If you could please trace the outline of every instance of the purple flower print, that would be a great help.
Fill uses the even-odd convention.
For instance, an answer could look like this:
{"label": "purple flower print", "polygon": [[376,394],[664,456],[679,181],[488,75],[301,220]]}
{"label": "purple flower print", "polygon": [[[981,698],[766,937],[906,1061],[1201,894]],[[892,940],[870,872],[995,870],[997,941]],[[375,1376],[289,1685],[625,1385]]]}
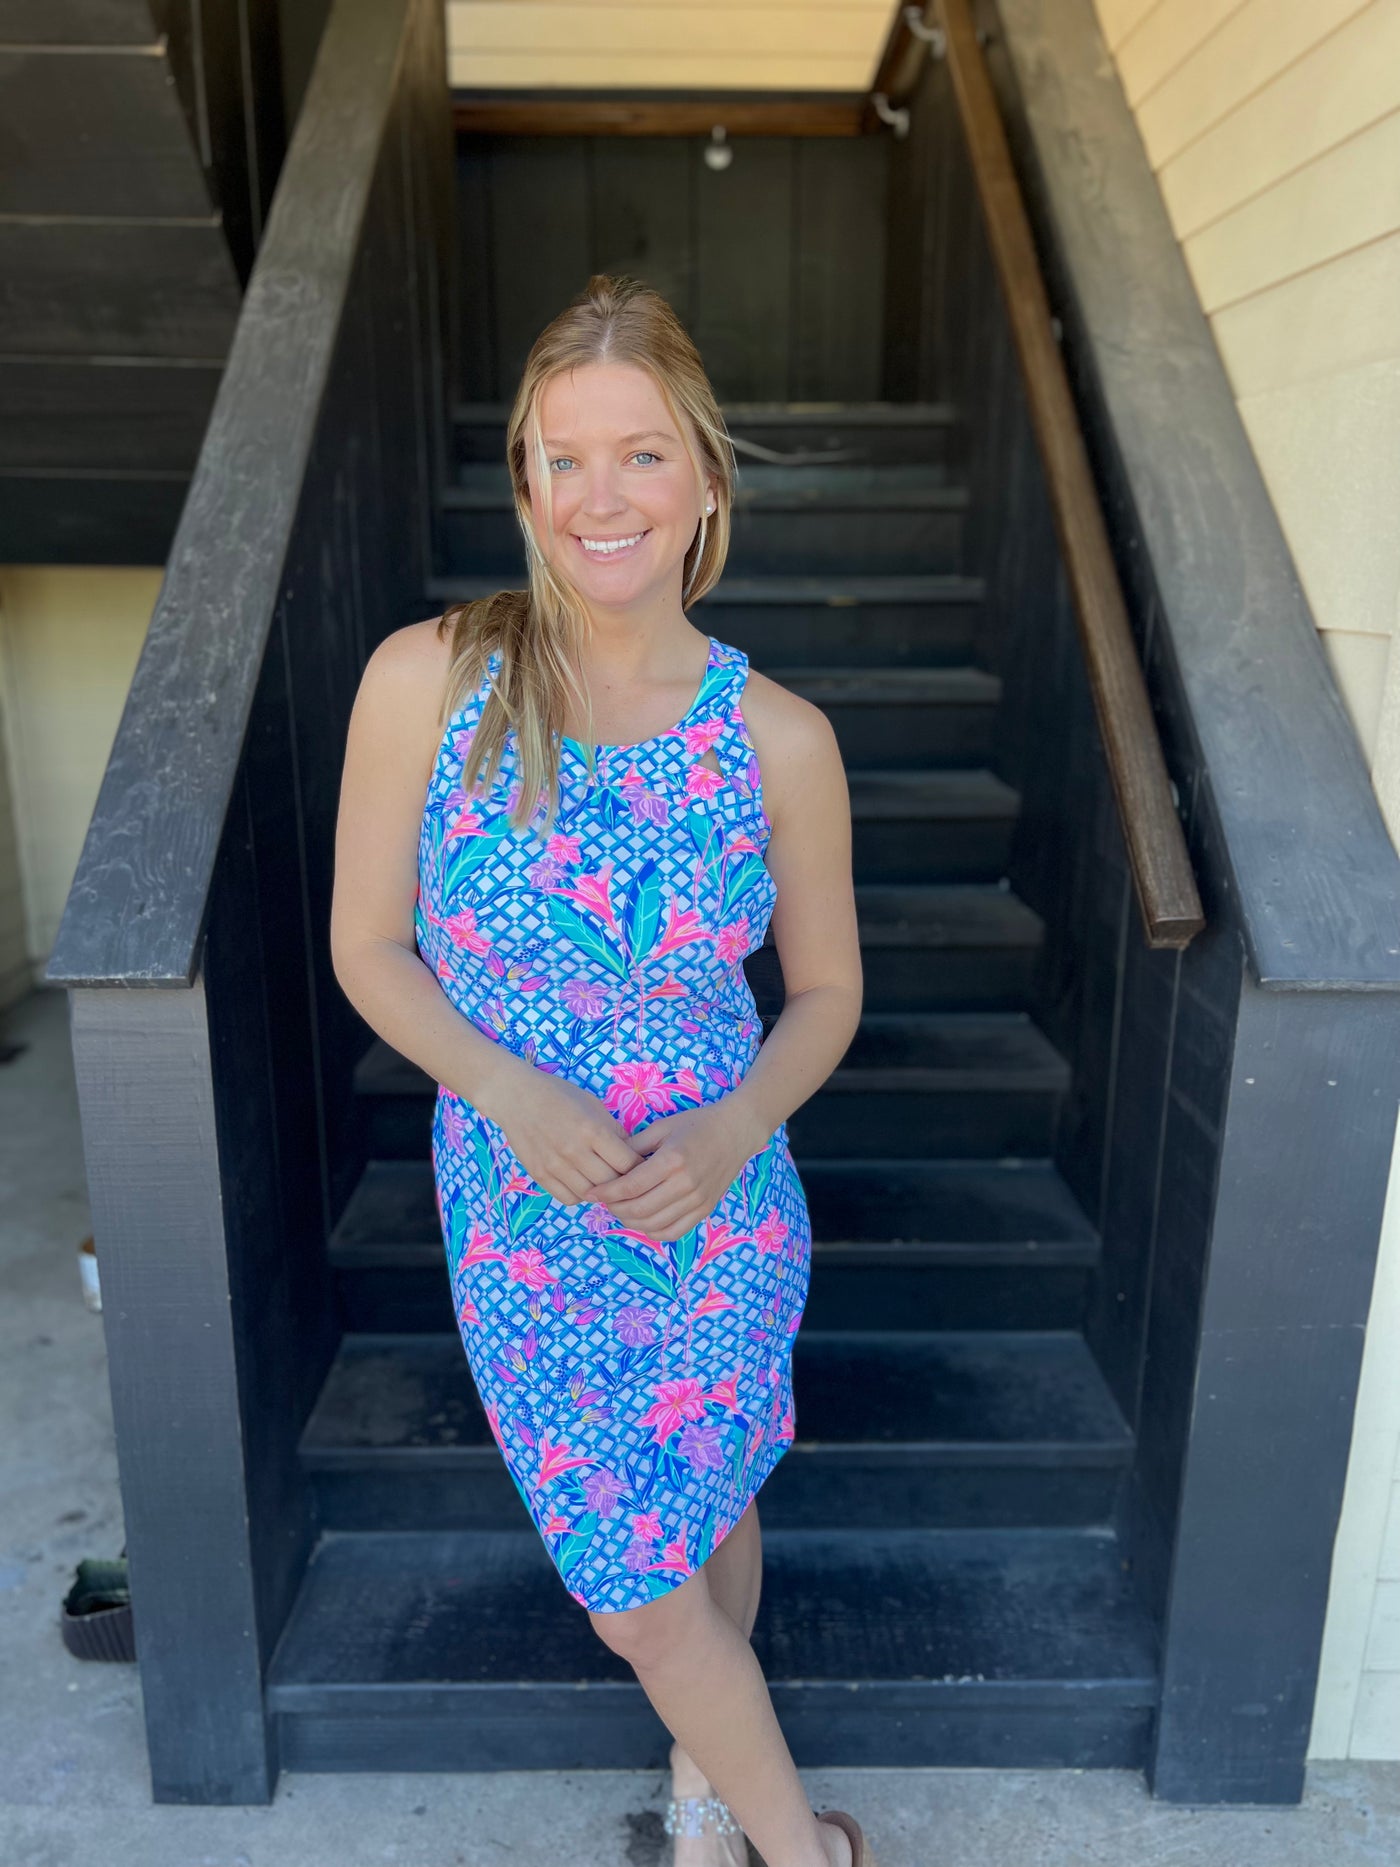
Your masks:
{"label": "purple flower print", "polygon": [[588,1231],[595,1237],[605,1236],[614,1229],[616,1222],[608,1208],[595,1202],[589,1206],[584,1217],[584,1223]]}
{"label": "purple flower print", "polygon": [[640,1346],[652,1343],[656,1340],[655,1312],[639,1304],[629,1304],[618,1311],[614,1318],[614,1328],[624,1343],[630,1346]]}
{"label": "purple flower print", "polygon": [[587,1509],[598,1511],[599,1517],[605,1519],[611,1516],[625,1487],[615,1474],[605,1468],[599,1468],[583,1479],[583,1492]]}
{"label": "purple flower print", "polygon": [[547,856],[531,864],[527,869],[527,877],[534,886],[546,889],[556,887],[563,880],[563,869]]}
{"label": "purple flower print", "polygon": [[669,807],[664,797],[635,785],[623,785],[622,791],[631,811],[634,823],[650,823],[664,828],[669,819]]}
{"label": "purple flower print", "polygon": [[573,978],[565,981],[562,988],[564,1003],[573,1016],[586,1019],[595,1019],[605,1014],[608,1003],[608,993],[603,986],[582,978]]}
{"label": "purple flower print", "polygon": [[651,1549],[647,1543],[638,1540],[634,1540],[628,1544],[623,1557],[624,1565],[630,1573],[637,1573],[647,1569],[651,1562]]}
{"label": "purple flower print", "polygon": [[677,1439],[677,1451],[696,1470],[717,1469],[724,1463],[720,1427],[708,1424],[693,1423],[685,1426]]}

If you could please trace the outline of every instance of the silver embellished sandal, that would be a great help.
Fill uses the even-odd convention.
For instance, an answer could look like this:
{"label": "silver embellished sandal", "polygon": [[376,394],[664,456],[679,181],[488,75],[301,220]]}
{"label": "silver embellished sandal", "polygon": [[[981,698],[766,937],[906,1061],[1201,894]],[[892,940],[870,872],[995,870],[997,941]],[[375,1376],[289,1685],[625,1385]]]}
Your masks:
{"label": "silver embellished sandal", "polygon": [[726,1836],[742,1834],[740,1826],[726,1803],[714,1795],[705,1797],[669,1798],[663,1810],[663,1829],[669,1837],[698,1837],[712,1832]]}

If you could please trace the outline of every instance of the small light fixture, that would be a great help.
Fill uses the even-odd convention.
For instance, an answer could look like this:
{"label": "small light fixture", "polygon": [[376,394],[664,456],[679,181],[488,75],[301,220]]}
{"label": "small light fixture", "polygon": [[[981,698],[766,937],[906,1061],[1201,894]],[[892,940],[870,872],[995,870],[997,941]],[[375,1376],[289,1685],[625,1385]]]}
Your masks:
{"label": "small light fixture", "polygon": [[733,161],[733,151],[727,140],[724,125],[717,124],[712,127],[710,141],[704,148],[704,161],[711,170],[718,172],[727,169]]}

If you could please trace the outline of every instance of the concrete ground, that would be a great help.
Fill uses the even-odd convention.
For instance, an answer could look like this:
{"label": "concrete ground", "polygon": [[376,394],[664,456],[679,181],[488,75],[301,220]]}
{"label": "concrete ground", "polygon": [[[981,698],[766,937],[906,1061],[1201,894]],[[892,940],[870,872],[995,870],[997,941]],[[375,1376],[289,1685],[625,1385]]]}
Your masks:
{"label": "concrete ground", "polygon": [[[81,1556],[116,1556],[124,1543],[100,1317],[83,1305],[76,1252],[89,1227],[63,994],[46,989],[0,1015],[0,1040],[25,1047],[0,1069],[0,1867],[665,1867],[668,1847],[659,1822],[664,1783],[657,1772],[284,1775],[270,1806],[191,1808],[152,1805],[136,1668],[75,1661],[61,1645],[57,1611]],[[1314,1762],[1300,1806],[1197,1810],[1154,1802],[1136,1772],[915,1769],[809,1772],[813,1803],[846,1807],[862,1817],[883,1867],[1296,1867],[1377,1867],[1400,1860],[1400,1764]]]}

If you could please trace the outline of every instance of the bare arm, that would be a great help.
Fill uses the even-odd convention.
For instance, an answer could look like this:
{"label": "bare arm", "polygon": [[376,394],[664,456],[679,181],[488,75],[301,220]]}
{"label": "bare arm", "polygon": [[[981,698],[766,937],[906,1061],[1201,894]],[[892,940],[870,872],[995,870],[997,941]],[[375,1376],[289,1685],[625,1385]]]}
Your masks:
{"label": "bare arm", "polygon": [[744,709],[759,760],[772,831],[765,860],[778,888],[772,926],[786,986],[785,1007],[741,1084],[717,1102],[651,1123],[631,1139],[649,1159],[595,1191],[595,1197],[631,1225],[661,1240],[674,1240],[707,1216],[747,1160],[763,1148],[776,1130],[826,1079],[850,1043],[861,1015],[862,977],[852,875],[850,808],[844,769],[832,728],[821,711],[758,675],[750,675]]}
{"label": "bare arm", "polygon": [[537,1183],[567,1204],[588,1198],[593,1184],[623,1171],[638,1159],[623,1130],[601,1103],[577,1087],[546,1076],[475,1028],[452,1003],[417,950],[414,923],[419,838],[428,782],[438,742],[437,712],[446,671],[447,649],[436,639],[436,620],[395,630],[369,657],[349,724],[337,824],[330,944],[335,975],[356,1010],[387,1043],[502,1127],[513,1150]]}

